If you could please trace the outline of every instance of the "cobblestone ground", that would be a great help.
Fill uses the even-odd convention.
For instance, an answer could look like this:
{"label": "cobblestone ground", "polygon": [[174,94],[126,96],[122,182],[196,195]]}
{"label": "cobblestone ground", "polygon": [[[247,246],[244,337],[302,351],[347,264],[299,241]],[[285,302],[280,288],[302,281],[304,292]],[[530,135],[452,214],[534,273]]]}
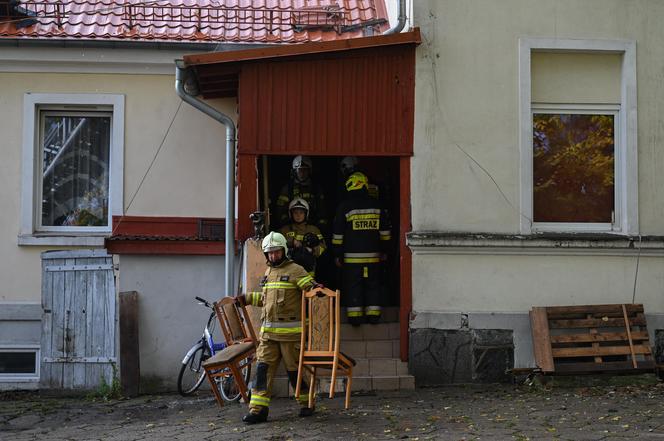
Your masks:
{"label": "cobblestone ground", "polygon": [[218,440],[278,440],[303,439],[326,440],[338,439],[351,440],[360,439],[521,440],[558,439],[563,440],[664,439],[664,384],[652,379],[646,383],[588,385],[593,383],[581,379],[582,385],[552,383],[542,387],[538,382],[533,386],[491,385],[442,387],[352,396],[350,411],[343,410],[343,398],[319,399],[316,414],[309,418],[297,418],[297,403],[288,399],[274,399],[268,423],[246,427],[240,420],[246,409],[244,405],[234,403],[221,408],[205,393],[197,397],[185,399],[175,395],[143,396],[134,399],[105,401],[80,398],[56,398],[24,393],[6,393],[0,397],[0,439],[5,440]]}

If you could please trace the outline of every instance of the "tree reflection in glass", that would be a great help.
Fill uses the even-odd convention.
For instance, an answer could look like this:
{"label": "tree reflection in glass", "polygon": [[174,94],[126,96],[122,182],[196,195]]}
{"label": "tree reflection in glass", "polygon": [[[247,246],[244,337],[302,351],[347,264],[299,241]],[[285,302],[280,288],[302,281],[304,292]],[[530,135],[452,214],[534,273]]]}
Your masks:
{"label": "tree reflection in glass", "polygon": [[535,113],[533,117],[533,206],[535,222],[602,223],[611,223],[614,209],[614,115],[588,114],[567,114]]}

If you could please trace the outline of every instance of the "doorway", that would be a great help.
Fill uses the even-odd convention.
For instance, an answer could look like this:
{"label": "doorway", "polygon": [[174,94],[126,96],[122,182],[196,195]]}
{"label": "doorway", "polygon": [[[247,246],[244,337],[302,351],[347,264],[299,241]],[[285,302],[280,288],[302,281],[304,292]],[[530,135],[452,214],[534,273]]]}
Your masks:
{"label": "doorway", "polygon": [[[400,262],[400,232],[402,231],[400,211],[400,157],[373,157],[358,157],[358,169],[367,175],[371,184],[375,185],[378,192],[377,196],[383,208],[387,210],[391,222],[392,238],[388,247],[388,259],[383,268],[383,307],[399,307],[401,279]],[[328,248],[318,260],[316,278],[330,288],[340,288],[339,272],[334,266],[333,253],[331,247],[331,228],[336,209],[345,192],[344,181],[339,167],[343,156],[311,156],[312,164],[312,180],[315,188],[322,193],[325,205],[321,211],[322,217],[326,218],[329,228],[321,227]],[[268,213],[266,227],[270,230],[278,230],[283,224],[277,216],[277,201],[282,190],[288,187],[292,172],[292,163],[294,156],[276,155],[264,155],[257,158],[259,209]]]}

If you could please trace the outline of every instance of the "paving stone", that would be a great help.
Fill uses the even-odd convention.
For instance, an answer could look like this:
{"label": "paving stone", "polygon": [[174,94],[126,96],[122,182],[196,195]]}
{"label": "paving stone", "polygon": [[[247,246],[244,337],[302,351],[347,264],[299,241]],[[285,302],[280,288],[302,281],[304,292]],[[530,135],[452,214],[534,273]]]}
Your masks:
{"label": "paving stone", "polygon": [[[234,403],[219,407],[208,392],[185,398],[176,395],[144,396],[128,400],[107,402],[78,399],[57,400],[61,405],[53,408],[40,406],[42,397],[35,393],[22,396],[0,395],[0,414],[8,421],[19,417],[34,421],[34,426],[10,430],[8,424],[0,424],[0,440],[144,440],[161,439],[190,441],[199,440],[272,440],[305,439],[328,440],[382,439],[489,440],[530,439],[606,440],[611,439],[653,440],[662,439],[664,428],[664,383],[625,384],[630,377],[621,377],[618,385],[598,386],[584,378],[580,385],[564,386],[557,379],[545,386],[520,386],[497,384],[451,386],[365,392],[371,382],[390,386],[389,381],[364,376],[354,378],[349,411],[344,409],[343,392],[331,400],[322,395],[317,398],[315,415],[310,418],[297,418],[298,404],[292,399],[273,398],[268,423],[246,427],[240,420],[247,410],[246,405]],[[399,387],[411,386],[413,376],[398,376]]]}

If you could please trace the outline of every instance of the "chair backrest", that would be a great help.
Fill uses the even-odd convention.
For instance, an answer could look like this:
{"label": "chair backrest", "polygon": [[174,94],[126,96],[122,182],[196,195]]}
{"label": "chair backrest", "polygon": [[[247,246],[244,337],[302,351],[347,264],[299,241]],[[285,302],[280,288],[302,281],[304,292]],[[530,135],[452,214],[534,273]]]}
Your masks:
{"label": "chair backrest", "polygon": [[257,345],[257,338],[246,308],[238,303],[233,297],[226,297],[214,303],[214,309],[220,324],[221,330],[227,345],[250,341]]}
{"label": "chair backrest", "polygon": [[331,290],[327,288],[315,288],[307,292],[303,292],[302,305],[302,317],[304,322],[303,331],[304,352],[313,352],[331,355],[335,352],[339,352],[340,336],[340,292]]}

